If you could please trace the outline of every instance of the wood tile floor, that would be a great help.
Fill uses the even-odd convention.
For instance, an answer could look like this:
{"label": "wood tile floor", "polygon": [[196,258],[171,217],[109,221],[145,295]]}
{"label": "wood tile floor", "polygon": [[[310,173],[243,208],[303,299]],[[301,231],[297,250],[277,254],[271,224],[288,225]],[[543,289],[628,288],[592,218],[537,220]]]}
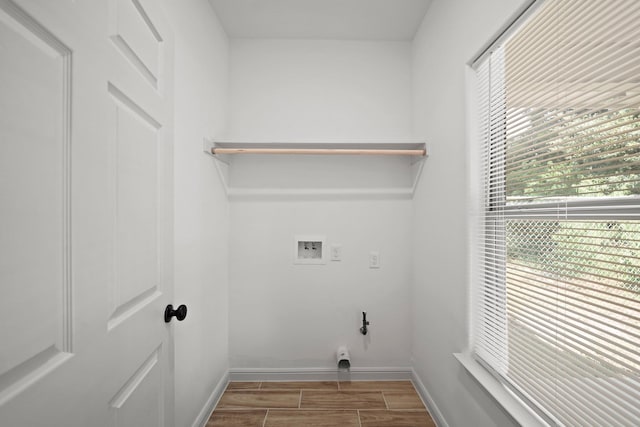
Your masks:
{"label": "wood tile floor", "polygon": [[329,382],[230,382],[205,427],[307,427],[435,427],[435,424],[410,381],[381,381]]}

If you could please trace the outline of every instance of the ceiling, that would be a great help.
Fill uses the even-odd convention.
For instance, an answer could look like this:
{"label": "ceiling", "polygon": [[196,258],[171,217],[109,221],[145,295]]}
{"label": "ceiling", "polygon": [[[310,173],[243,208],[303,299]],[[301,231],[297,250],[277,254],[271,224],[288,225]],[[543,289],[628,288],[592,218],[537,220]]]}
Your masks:
{"label": "ceiling", "polygon": [[231,38],[306,38],[329,39],[385,40],[412,40],[426,12],[431,0],[209,0],[227,33]]}

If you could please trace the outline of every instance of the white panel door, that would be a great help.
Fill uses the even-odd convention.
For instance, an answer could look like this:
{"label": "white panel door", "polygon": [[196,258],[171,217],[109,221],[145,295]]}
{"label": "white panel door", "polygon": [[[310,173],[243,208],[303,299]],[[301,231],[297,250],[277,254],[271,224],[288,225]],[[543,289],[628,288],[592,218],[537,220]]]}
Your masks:
{"label": "white panel door", "polygon": [[173,49],[172,34],[154,0],[0,0],[0,325],[0,426],[172,426],[173,418],[172,324],[163,323],[164,307],[172,302],[172,91]]}

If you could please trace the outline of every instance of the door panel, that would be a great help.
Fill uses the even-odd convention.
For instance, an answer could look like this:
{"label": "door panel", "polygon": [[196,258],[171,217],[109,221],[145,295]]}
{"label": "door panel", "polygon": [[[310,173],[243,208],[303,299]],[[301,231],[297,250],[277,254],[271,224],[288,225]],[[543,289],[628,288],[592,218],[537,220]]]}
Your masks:
{"label": "door panel", "polygon": [[147,80],[151,83],[153,87],[158,87],[159,58],[162,52],[162,37],[158,29],[158,18],[150,13],[150,5],[137,0],[111,0],[111,38],[121,51]]}
{"label": "door panel", "polygon": [[0,330],[0,342],[10,344],[3,347],[0,363],[0,403],[10,398],[34,379],[42,376],[52,369],[72,351],[70,343],[71,316],[68,298],[70,289],[68,244],[70,240],[68,223],[69,211],[69,101],[68,82],[70,77],[69,50],[46,29],[12,5],[0,4],[0,51],[3,57],[0,72],[0,191],[2,197],[2,220],[0,224],[2,286],[3,326]]}
{"label": "door panel", "polygon": [[161,357],[161,348],[157,348],[139,367],[110,401],[111,421],[110,425],[114,427],[136,427],[141,425],[150,426],[158,426],[165,425],[164,418],[164,404],[162,367],[159,361]]}
{"label": "door panel", "polygon": [[119,90],[110,85],[109,90],[114,99],[113,117],[112,117],[114,145],[116,154],[115,187],[115,272],[112,284],[113,306],[113,313],[109,321],[111,326],[117,324],[122,316],[142,307],[152,298],[159,295],[159,280],[158,199],[157,190],[159,183],[158,144],[162,143],[159,137],[160,123]]}
{"label": "door panel", "polygon": [[0,0],[0,199],[2,203],[0,227],[0,298],[2,302],[0,337],[0,425],[23,426],[158,426],[173,425],[172,326],[163,322],[164,307],[172,302],[172,34],[154,0],[59,0]]}

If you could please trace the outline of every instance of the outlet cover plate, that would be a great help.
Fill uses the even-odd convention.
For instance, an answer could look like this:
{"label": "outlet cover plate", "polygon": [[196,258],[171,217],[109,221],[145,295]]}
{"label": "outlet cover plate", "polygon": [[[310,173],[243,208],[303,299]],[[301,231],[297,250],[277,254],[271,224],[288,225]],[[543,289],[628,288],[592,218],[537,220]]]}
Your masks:
{"label": "outlet cover plate", "polygon": [[342,259],[342,245],[340,244],[332,244],[330,248],[331,260],[332,261],[341,261]]}
{"label": "outlet cover plate", "polygon": [[380,268],[380,256],[378,251],[371,251],[369,255],[369,268],[373,269],[377,269]]}

